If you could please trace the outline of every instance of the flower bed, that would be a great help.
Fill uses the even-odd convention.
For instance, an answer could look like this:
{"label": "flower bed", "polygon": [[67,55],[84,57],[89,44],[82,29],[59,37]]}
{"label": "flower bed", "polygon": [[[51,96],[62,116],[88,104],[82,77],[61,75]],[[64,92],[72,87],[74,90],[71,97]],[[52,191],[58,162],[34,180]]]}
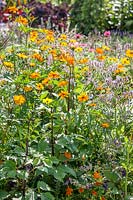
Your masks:
{"label": "flower bed", "polygon": [[26,18],[21,17],[16,21],[21,24],[11,36],[10,34],[10,39],[2,45],[0,57],[0,90],[1,94],[0,109],[0,175],[0,199],[17,199],[76,200],[87,200],[91,199],[102,200],[111,200],[130,199],[133,193],[132,155],[132,99],[133,95],[132,86],[132,76],[133,54],[131,39],[126,37],[122,40],[118,37],[111,36],[110,31],[98,36],[94,35],[84,36],[74,32],[62,33],[44,29],[33,29],[28,27]]}

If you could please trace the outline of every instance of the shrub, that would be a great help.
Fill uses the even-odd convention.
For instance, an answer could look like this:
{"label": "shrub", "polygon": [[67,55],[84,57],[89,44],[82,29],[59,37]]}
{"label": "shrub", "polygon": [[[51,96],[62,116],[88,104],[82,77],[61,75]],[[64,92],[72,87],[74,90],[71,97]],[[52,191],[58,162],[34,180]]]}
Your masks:
{"label": "shrub", "polygon": [[42,3],[34,1],[34,2],[29,3],[26,7],[28,7],[28,9],[31,9],[31,15],[35,17],[35,19],[33,23],[32,24],[33,27],[38,27],[39,25],[44,26],[48,28],[56,30],[57,29],[61,31],[62,29],[65,30],[66,30],[67,26],[68,14],[70,8],[67,3],[63,3],[59,5],[55,5],[50,2],[44,3]]}
{"label": "shrub", "polygon": [[73,28],[77,25],[77,31],[87,34],[91,31],[98,30],[98,31],[102,31],[106,29],[111,29],[128,30],[132,30],[133,22],[132,24],[133,14],[133,1],[131,0],[126,1],[126,0],[111,1],[107,0],[101,0],[97,1],[93,0],[88,0],[84,1],[76,0],[72,8],[71,17],[71,28]]}

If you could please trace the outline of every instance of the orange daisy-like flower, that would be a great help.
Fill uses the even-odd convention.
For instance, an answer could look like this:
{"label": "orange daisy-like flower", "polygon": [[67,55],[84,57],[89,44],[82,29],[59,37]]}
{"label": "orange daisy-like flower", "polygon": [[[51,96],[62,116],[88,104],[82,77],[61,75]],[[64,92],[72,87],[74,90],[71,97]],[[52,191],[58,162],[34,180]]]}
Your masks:
{"label": "orange daisy-like flower", "polygon": [[102,86],[99,86],[95,89],[98,91],[104,90],[103,89],[103,87]]}
{"label": "orange daisy-like flower", "polygon": [[99,200],[106,200],[104,196],[103,196],[99,198],[101,199]]}
{"label": "orange daisy-like flower", "polygon": [[34,67],[35,65],[36,64],[32,62],[28,64],[31,66],[29,67]]}
{"label": "orange daisy-like flower", "polygon": [[25,103],[26,101],[25,97],[22,95],[15,95],[13,98],[15,104],[17,105],[21,105]]}
{"label": "orange daisy-like flower", "polygon": [[80,102],[84,102],[88,100],[89,98],[87,94],[86,93],[82,93],[82,94],[78,96],[78,101]]}
{"label": "orange daisy-like flower", "polygon": [[83,193],[84,192],[84,188],[81,187],[78,189],[79,193]]}
{"label": "orange daisy-like flower", "polygon": [[84,50],[80,47],[76,47],[74,51],[77,52],[82,52]]}
{"label": "orange daisy-like flower", "polygon": [[49,33],[46,37],[46,40],[50,42],[54,42],[55,40],[54,36],[50,34]]}
{"label": "orange daisy-like flower", "polygon": [[66,91],[61,91],[59,94],[59,96],[63,99],[68,97],[69,93]]}
{"label": "orange daisy-like flower", "polygon": [[45,85],[47,85],[49,83],[50,79],[51,78],[46,78],[42,80],[42,84]]}
{"label": "orange daisy-like flower", "polygon": [[33,72],[30,76],[30,78],[35,79],[40,77],[40,73],[37,72]]}
{"label": "orange daisy-like flower", "polygon": [[128,58],[124,57],[125,58],[121,58],[121,63],[124,65],[130,65],[130,60]]}
{"label": "orange daisy-like flower", "polygon": [[125,70],[121,68],[122,69],[117,69],[113,72],[116,74],[120,74],[124,72],[125,72]]}
{"label": "orange daisy-like flower", "polygon": [[106,58],[106,56],[102,55],[97,57],[99,59],[97,60],[104,61]]}
{"label": "orange daisy-like flower", "polygon": [[105,53],[104,52],[102,48],[96,48],[96,53],[101,54]]}
{"label": "orange daisy-like flower", "polygon": [[78,62],[81,64],[85,64],[89,61],[88,58],[82,58],[84,59],[80,59]]}
{"label": "orange daisy-like flower", "polygon": [[15,66],[14,65],[12,62],[7,62],[9,61],[5,62],[7,61],[3,62],[4,66],[11,68]]}
{"label": "orange daisy-like flower", "polygon": [[93,196],[97,196],[97,192],[95,190],[91,190],[93,191],[91,192]]}
{"label": "orange daisy-like flower", "polygon": [[60,37],[61,39],[66,40],[67,39],[67,35],[65,34],[61,34]]}
{"label": "orange daisy-like flower", "polygon": [[25,59],[29,57],[23,53],[19,53],[16,55],[20,58]]}
{"label": "orange daisy-like flower", "polygon": [[126,56],[132,58],[133,58],[133,50],[127,49],[126,52]]}
{"label": "orange daisy-like flower", "polygon": [[118,64],[117,68],[119,69],[123,69],[124,67],[122,64]]}
{"label": "orange daisy-like flower", "polygon": [[66,189],[66,195],[68,196],[72,195],[73,191],[73,189],[72,188],[68,186]]}
{"label": "orange daisy-like flower", "polygon": [[96,179],[100,179],[102,177],[99,172],[94,172],[93,176],[95,180]]}
{"label": "orange daisy-like flower", "polygon": [[64,154],[65,158],[70,159],[71,159],[72,156],[71,153],[66,151],[65,153],[64,151]]}
{"label": "orange daisy-like flower", "polygon": [[30,34],[29,39],[34,42],[37,38],[38,36],[38,32],[36,31],[31,31]]}
{"label": "orange daisy-like flower", "polygon": [[17,22],[21,24],[26,25],[28,24],[28,20],[24,17],[20,16],[16,19],[16,23]]}
{"label": "orange daisy-like flower", "polygon": [[67,85],[68,83],[68,81],[60,81],[58,84],[59,87],[63,87]]}
{"label": "orange daisy-like flower", "polygon": [[94,107],[98,104],[94,103],[90,103],[89,105],[90,107]]}
{"label": "orange daisy-like flower", "polygon": [[32,87],[30,86],[26,86],[23,88],[25,92],[29,92],[32,91]]}
{"label": "orange daisy-like flower", "polygon": [[75,59],[74,61],[74,57],[70,56],[67,56],[66,59],[67,64],[70,65],[74,65]]}
{"label": "orange daisy-like flower", "polygon": [[109,128],[110,124],[109,126],[109,123],[103,123],[100,125],[104,128]]}
{"label": "orange daisy-like flower", "polygon": [[43,87],[42,83],[37,83],[36,85],[36,89],[40,91],[44,89],[44,85]]}
{"label": "orange daisy-like flower", "polygon": [[43,58],[40,54],[36,53],[35,52],[32,56],[32,58],[34,58],[38,60],[39,62],[43,62],[44,59]]}
{"label": "orange daisy-like flower", "polygon": [[60,78],[60,76],[58,72],[55,72],[51,71],[48,76],[48,78],[52,78],[50,79],[54,78],[52,79]]}
{"label": "orange daisy-like flower", "polygon": [[101,186],[102,184],[102,182],[97,182],[99,181],[95,182],[95,186]]}
{"label": "orange daisy-like flower", "polygon": [[8,10],[10,13],[14,13],[14,14],[18,12],[18,8],[17,8],[14,6],[10,6],[9,8],[8,6]]}

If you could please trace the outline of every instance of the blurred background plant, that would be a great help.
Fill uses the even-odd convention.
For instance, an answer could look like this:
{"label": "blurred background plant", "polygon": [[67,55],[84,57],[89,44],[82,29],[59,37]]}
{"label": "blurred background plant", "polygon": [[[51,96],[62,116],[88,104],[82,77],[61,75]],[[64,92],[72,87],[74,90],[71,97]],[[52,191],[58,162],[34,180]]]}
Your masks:
{"label": "blurred background plant", "polygon": [[70,29],[76,28],[78,32],[86,34],[90,32],[99,31],[101,32],[105,30],[129,31],[132,32],[133,28],[133,0],[86,0],[82,1],[78,0],[61,0],[49,1],[43,0],[39,1],[35,0],[22,0],[24,1],[18,0],[14,2],[10,0],[6,2],[7,7],[15,5],[22,9],[27,8],[31,10],[31,14],[35,19],[32,25],[33,27],[44,26],[53,29],[65,30],[70,27]]}

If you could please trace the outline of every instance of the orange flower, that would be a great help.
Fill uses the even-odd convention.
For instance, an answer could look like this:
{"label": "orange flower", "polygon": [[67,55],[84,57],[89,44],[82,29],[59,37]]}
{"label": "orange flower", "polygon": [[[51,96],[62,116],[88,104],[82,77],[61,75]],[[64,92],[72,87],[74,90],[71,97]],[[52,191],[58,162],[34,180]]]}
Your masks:
{"label": "orange flower", "polygon": [[103,196],[99,199],[102,200],[106,200],[104,196]]}
{"label": "orange flower", "polygon": [[14,7],[16,6],[10,6],[12,7],[8,7],[8,11],[11,13],[17,13],[18,12],[18,8]]}
{"label": "orange flower", "polygon": [[31,31],[30,34],[29,39],[34,42],[37,38],[38,36],[38,32],[36,31]]}
{"label": "orange flower", "polygon": [[23,53],[19,53],[16,55],[20,58],[25,59],[29,57]]}
{"label": "orange flower", "polygon": [[66,189],[66,195],[68,196],[72,195],[73,191],[73,189],[68,186]]}
{"label": "orange flower", "polygon": [[49,33],[46,37],[46,40],[50,42],[54,42],[55,40],[54,36],[50,34]]}
{"label": "orange flower", "polygon": [[66,91],[61,91],[59,94],[59,96],[63,99],[67,97],[68,97],[69,93]]}
{"label": "orange flower", "polygon": [[119,69],[123,69],[125,67],[121,64],[120,64],[116,67]]}
{"label": "orange flower", "polygon": [[88,62],[89,61],[88,58],[85,58],[81,59],[78,61],[80,64],[84,64]]}
{"label": "orange flower", "polygon": [[97,192],[95,190],[91,190],[93,191],[91,192],[93,196],[97,196]]}
{"label": "orange flower", "polygon": [[31,66],[29,67],[34,67],[35,65],[36,64],[32,62],[28,64]]}
{"label": "orange flower", "polygon": [[95,182],[95,186],[101,186],[102,184],[102,182],[97,182],[99,181]]}
{"label": "orange flower", "polygon": [[97,57],[98,59],[98,60],[102,61],[105,60],[106,56],[102,55]]}
{"label": "orange flower", "polygon": [[41,83],[37,83],[36,85],[36,89],[40,91],[44,89],[43,85]]}
{"label": "orange flower", "polygon": [[54,78],[52,79],[56,78],[54,79],[59,78],[60,78],[60,76],[58,72],[55,72],[51,71],[48,76],[48,78]]}
{"label": "orange flower", "polygon": [[45,51],[51,47],[47,45],[43,45],[39,48],[43,51]]}
{"label": "orange flower", "polygon": [[103,87],[102,86],[99,86],[95,89],[98,91],[104,90],[103,89]]}
{"label": "orange flower", "polygon": [[127,49],[126,52],[126,56],[129,57],[133,58],[133,50]]}
{"label": "orange flower", "polygon": [[17,22],[21,24],[26,25],[28,24],[28,20],[24,17],[20,16],[16,19],[16,23]]}
{"label": "orange flower", "polygon": [[15,67],[13,66],[15,65],[11,62],[6,61],[2,63],[4,64],[4,66],[11,68]]}
{"label": "orange flower", "polygon": [[75,62],[74,57],[71,56],[67,56],[66,59],[68,65],[74,65],[74,60]]}
{"label": "orange flower", "polygon": [[44,78],[46,79],[42,80],[42,84],[45,85],[49,83],[50,79],[48,78]]}
{"label": "orange flower", "polygon": [[57,49],[51,49],[53,50],[49,50],[49,53],[53,55],[53,56],[57,56]]}
{"label": "orange flower", "polygon": [[63,87],[67,85],[69,83],[66,81],[60,81],[58,84],[59,87]]}
{"label": "orange flower", "polygon": [[26,86],[23,88],[25,92],[29,92],[32,91],[32,87],[30,86]]}
{"label": "orange flower", "polygon": [[77,52],[82,52],[84,50],[80,47],[76,47],[74,51]]}
{"label": "orange flower", "polygon": [[32,56],[32,58],[34,58],[38,60],[39,62],[43,62],[44,59],[43,58],[40,54],[36,53],[35,52]]}
{"label": "orange flower", "polygon": [[13,98],[14,101],[16,105],[21,105],[25,103],[26,101],[25,97],[22,95],[15,95]]}
{"label": "orange flower", "polygon": [[60,37],[61,39],[66,40],[67,39],[67,35],[63,34],[61,34]]}
{"label": "orange flower", "polygon": [[100,179],[101,177],[100,173],[98,172],[94,172],[93,176],[95,180],[96,179]]}
{"label": "orange flower", "polygon": [[72,156],[71,153],[66,151],[65,153],[64,151],[64,155],[67,159],[71,159]]}
{"label": "orange flower", "polygon": [[30,76],[30,78],[35,79],[40,77],[40,74],[37,72],[33,72]]}
{"label": "orange flower", "polygon": [[86,93],[82,93],[82,94],[78,96],[78,101],[80,102],[84,102],[88,100],[89,98],[87,94]]}
{"label": "orange flower", "polygon": [[121,68],[122,69],[117,69],[113,72],[116,74],[119,74],[125,72],[125,70]]}
{"label": "orange flower", "polygon": [[125,58],[121,58],[121,63],[124,65],[130,65],[130,60],[128,58],[124,57]]}
{"label": "orange flower", "polygon": [[96,53],[101,54],[103,54],[103,49],[101,48],[96,48]]}
{"label": "orange flower", "polygon": [[78,189],[79,193],[83,193],[84,192],[84,188],[81,187]]}
{"label": "orange flower", "polygon": [[96,103],[90,103],[89,106],[91,107],[95,107],[96,105]]}
{"label": "orange flower", "polygon": [[100,125],[104,128],[109,128],[110,125],[107,123],[103,123]]}

